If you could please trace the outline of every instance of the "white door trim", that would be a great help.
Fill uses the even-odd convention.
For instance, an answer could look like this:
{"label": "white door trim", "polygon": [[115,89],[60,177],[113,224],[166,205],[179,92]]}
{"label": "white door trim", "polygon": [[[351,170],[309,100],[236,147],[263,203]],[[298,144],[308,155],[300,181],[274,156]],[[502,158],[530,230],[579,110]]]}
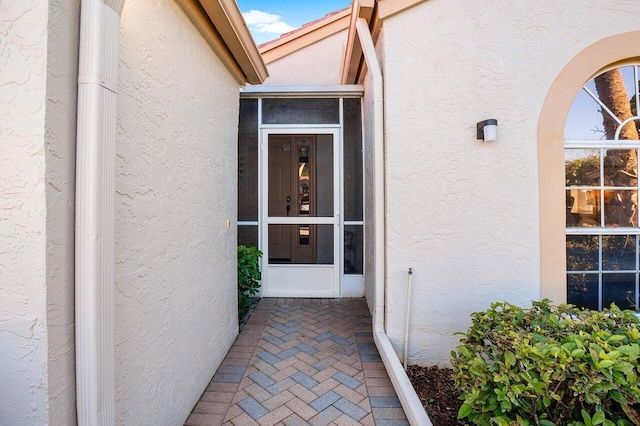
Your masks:
{"label": "white door trim", "polygon": [[[341,151],[341,125],[328,126],[289,126],[267,127],[260,129],[260,169],[259,183],[263,195],[260,200],[259,223],[262,224],[259,229],[263,255],[262,260],[262,296],[270,297],[340,297],[340,250],[341,244],[340,227],[341,201],[340,197],[341,179],[340,159]],[[291,217],[268,217],[268,141],[270,135],[297,135],[333,135],[333,194],[334,199],[333,212],[333,217],[313,217],[309,218]],[[334,243],[333,252],[333,265],[269,265],[268,238],[268,224],[333,224]],[[276,289],[275,280],[288,280],[296,277],[302,280],[307,280],[316,278],[331,281],[324,289],[312,292]]]}

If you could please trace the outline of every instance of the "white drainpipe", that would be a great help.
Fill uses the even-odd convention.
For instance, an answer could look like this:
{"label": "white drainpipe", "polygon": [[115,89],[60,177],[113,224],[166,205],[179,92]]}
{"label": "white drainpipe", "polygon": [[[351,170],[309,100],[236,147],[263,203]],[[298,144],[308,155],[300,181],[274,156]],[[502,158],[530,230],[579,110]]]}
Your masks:
{"label": "white drainpipe", "polygon": [[75,267],[76,396],[78,425],[107,426],[115,424],[114,343],[114,225],[116,107],[120,16],[125,0],[82,0],[81,16],[78,85],[76,184]]}
{"label": "white drainpipe", "polygon": [[367,22],[364,18],[359,18],[356,24],[357,33],[362,47],[367,67],[372,76],[373,81],[374,149],[374,222],[375,244],[375,305],[373,322],[374,340],[404,410],[410,423],[415,426],[433,426],[421,403],[396,354],[386,333],[384,325],[385,315],[385,270],[386,266],[385,243],[385,192],[384,169],[384,144],[383,109],[384,105],[383,78]]}

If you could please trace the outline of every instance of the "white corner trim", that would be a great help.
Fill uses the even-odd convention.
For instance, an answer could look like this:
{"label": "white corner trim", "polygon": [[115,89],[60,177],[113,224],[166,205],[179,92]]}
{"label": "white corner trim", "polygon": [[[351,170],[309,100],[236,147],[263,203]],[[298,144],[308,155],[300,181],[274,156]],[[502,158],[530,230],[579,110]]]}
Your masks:
{"label": "white corner trim", "polygon": [[367,67],[372,76],[373,81],[374,137],[373,145],[374,165],[374,223],[375,245],[375,305],[373,317],[374,340],[409,422],[414,426],[433,426],[425,410],[405,372],[389,340],[384,327],[385,313],[385,267],[386,263],[385,242],[385,201],[384,178],[384,144],[383,109],[384,105],[382,73],[377,58],[373,42],[366,19],[360,17],[356,22],[357,34],[361,43]]}
{"label": "white corner trim", "polygon": [[77,419],[79,425],[106,426],[115,424],[114,341],[114,222],[115,170],[115,138],[117,114],[117,82],[120,18],[124,0],[82,0],[81,15],[78,85],[76,183],[75,264],[75,311]]}

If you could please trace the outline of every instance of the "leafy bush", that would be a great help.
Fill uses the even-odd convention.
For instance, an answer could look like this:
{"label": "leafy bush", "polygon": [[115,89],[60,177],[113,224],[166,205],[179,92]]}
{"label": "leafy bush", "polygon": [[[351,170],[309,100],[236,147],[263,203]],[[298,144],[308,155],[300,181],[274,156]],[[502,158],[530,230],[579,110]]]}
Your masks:
{"label": "leafy bush", "polygon": [[248,247],[241,244],[238,248],[238,312],[239,318],[242,318],[251,305],[251,296],[256,294],[259,290],[260,286],[261,274],[259,264],[259,260],[263,253],[255,247]]}
{"label": "leafy bush", "polygon": [[607,426],[640,425],[640,415],[634,405],[640,403],[639,375],[640,335],[638,318],[631,311],[622,311],[613,305],[608,312],[580,310],[570,305],[551,306],[547,299],[526,310],[507,303],[495,303],[489,310],[472,314],[472,324],[456,351],[452,351],[452,364],[456,386],[462,393],[463,404],[457,416],[481,425],[520,426],[536,425],[549,426],[556,425],[581,426],[602,425]]}

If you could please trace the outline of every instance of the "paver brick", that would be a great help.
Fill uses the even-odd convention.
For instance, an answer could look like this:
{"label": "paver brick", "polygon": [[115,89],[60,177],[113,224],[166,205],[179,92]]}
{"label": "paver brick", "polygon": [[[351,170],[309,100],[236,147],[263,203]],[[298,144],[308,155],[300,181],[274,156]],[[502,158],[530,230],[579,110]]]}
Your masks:
{"label": "paver brick", "polygon": [[366,378],[389,378],[388,374],[387,374],[386,370],[381,369],[377,370],[373,370],[369,369],[370,370],[364,370],[364,374]]}
{"label": "paver brick", "polygon": [[202,401],[202,400],[198,402],[193,410],[194,413],[199,413],[220,414],[223,418],[228,408],[228,404],[224,403],[211,402],[207,401]]}
{"label": "paver brick", "polygon": [[297,383],[295,381],[289,378],[287,378],[267,388],[267,392],[268,391],[273,395],[274,395],[287,389]]}
{"label": "paver brick", "polygon": [[268,410],[272,411],[281,406],[285,404],[289,401],[294,398],[293,394],[287,390],[281,392],[262,402],[262,405]]}
{"label": "paver brick", "polygon": [[336,425],[339,426],[359,426],[362,424],[358,421],[354,420],[346,414],[343,414],[332,422]]}
{"label": "paver brick", "polygon": [[246,413],[242,413],[242,414],[232,419],[231,422],[236,426],[259,426],[259,424],[255,421]]}
{"label": "paver brick", "polygon": [[389,378],[366,378],[365,380],[367,387],[384,386],[392,386],[392,384]]}
{"label": "paver brick", "polygon": [[294,413],[282,421],[282,423],[286,426],[301,426],[308,425],[308,423],[302,418],[295,413]]}
{"label": "paver brick", "polygon": [[360,357],[361,361],[366,362],[371,362],[380,361],[382,360],[379,354],[360,354]]}
{"label": "paver brick", "polygon": [[320,396],[309,404],[310,406],[320,413],[328,407],[342,398],[336,393],[332,391],[329,391],[324,394]]}
{"label": "paver brick", "polygon": [[313,375],[313,378],[318,381],[321,382],[331,377],[337,373],[339,371],[332,367],[328,367],[324,369]]}
{"label": "paver brick", "polygon": [[306,343],[299,343],[296,347],[301,351],[309,355],[313,355],[319,352],[319,350],[312,346]]}
{"label": "paver brick", "polygon": [[328,425],[343,414],[340,410],[332,406],[319,413],[311,419],[309,420],[309,424],[316,426],[326,426]]}
{"label": "paver brick", "polygon": [[348,375],[341,371],[338,372],[332,376],[332,378],[348,387],[352,389],[355,389],[362,385],[362,382]]}
{"label": "paver brick", "polygon": [[271,365],[273,365],[281,361],[281,360],[274,355],[269,352],[265,351],[262,351],[257,354],[259,358]]}
{"label": "paver brick", "polygon": [[194,426],[214,424],[241,425],[289,425],[308,424],[325,426],[331,424],[372,426],[376,424],[408,424],[406,418],[374,344],[369,312],[363,300],[303,299],[262,299],[245,327],[225,358],[188,421]]}
{"label": "paver brick", "polygon": [[340,383],[335,380],[332,378],[328,378],[322,382],[317,386],[311,389],[311,391],[312,391],[318,395],[322,395],[330,390],[334,389],[335,387],[339,386]]}
{"label": "paver brick", "polygon": [[406,419],[405,413],[402,408],[372,408],[372,412],[376,423],[380,420],[402,420]]}
{"label": "paver brick", "polygon": [[304,420],[308,420],[316,415],[317,411],[298,397],[294,397],[293,399],[289,400],[286,404],[290,409]]}
{"label": "paver brick", "polygon": [[319,382],[305,374],[301,372],[297,372],[291,376],[291,378],[305,387],[305,388],[310,389],[318,385],[320,383]]}
{"label": "paver brick", "polygon": [[316,362],[313,366],[314,368],[318,370],[322,370],[332,365],[333,363],[338,362],[335,358],[329,356],[320,361]]}
{"label": "paver brick", "polygon": [[256,420],[268,413],[268,410],[252,397],[248,397],[237,403],[244,411],[254,420]]}
{"label": "paver brick", "polygon": [[[257,401],[261,403],[266,400],[273,396],[265,389],[255,383],[245,388],[244,389],[245,395],[250,396],[257,400]],[[236,403],[240,400],[234,400]],[[240,394],[240,392],[237,393]],[[244,398],[239,398],[242,399]]]}
{"label": "paver brick", "polygon": [[185,426],[216,426],[221,425],[223,421],[224,415],[217,415],[198,413],[193,412],[188,418],[185,423]]}
{"label": "paver brick", "polygon": [[234,396],[234,392],[221,392],[205,391],[200,399],[201,401],[218,402],[230,404]]}
{"label": "paver brick", "polygon": [[217,382],[211,381],[207,388],[207,391],[212,391],[217,392],[215,391],[224,392],[236,392],[238,388],[238,384],[237,383],[227,382]]}
{"label": "paver brick", "polygon": [[369,386],[371,387],[367,387],[368,394],[370,397],[373,396],[394,396],[397,394],[392,386],[385,386],[373,387]]}
{"label": "paver brick", "polygon": [[317,394],[305,388],[301,384],[297,384],[288,389],[290,392],[303,401],[308,404],[319,396]]}
{"label": "paver brick", "polygon": [[401,403],[397,396],[376,396],[371,398],[370,396],[369,401],[372,408],[401,408]]}
{"label": "paver brick", "polygon": [[235,417],[245,413],[244,412],[237,404],[233,404],[228,410],[224,419],[224,422],[230,421]]}
{"label": "paver brick", "polygon": [[382,420],[376,420],[375,423],[376,426],[408,426],[411,424],[406,420],[402,420],[398,419],[390,420],[380,419]]}
{"label": "paver brick", "polygon": [[357,404],[367,397],[366,396],[341,384],[340,385],[334,388],[333,391],[352,402],[352,403]]}
{"label": "paver brick", "polygon": [[312,376],[318,373],[318,370],[317,370],[312,366],[302,361],[300,361],[292,365],[292,367],[293,367],[309,376]]}
{"label": "paver brick", "polygon": [[275,382],[278,382],[287,378],[299,371],[293,366],[289,366],[285,368],[274,374],[270,376]]}
{"label": "paver brick", "polygon": [[249,375],[248,377],[261,387],[266,388],[276,383],[276,381],[262,372],[258,371]]}
{"label": "paver brick", "polygon": [[367,411],[366,411],[344,398],[342,398],[332,404],[337,408],[344,413],[348,415],[355,420],[358,421],[367,415]]}

